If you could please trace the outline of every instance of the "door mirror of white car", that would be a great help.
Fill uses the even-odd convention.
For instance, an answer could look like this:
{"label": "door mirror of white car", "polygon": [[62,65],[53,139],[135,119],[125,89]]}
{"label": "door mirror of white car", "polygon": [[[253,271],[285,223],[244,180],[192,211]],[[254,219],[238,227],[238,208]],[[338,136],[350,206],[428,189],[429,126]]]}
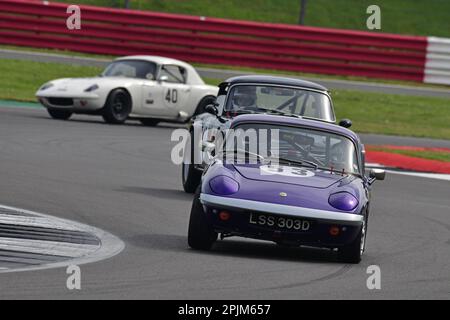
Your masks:
{"label": "door mirror of white car", "polygon": [[159,77],[158,80],[160,82],[165,82],[169,80],[167,79],[169,79],[167,75],[163,75]]}
{"label": "door mirror of white car", "polygon": [[154,80],[154,75],[151,73],[147,73],[145,77],[147,80]]}
{"label": "door mirror of white car", "polygon": [[369,174],[369,178],[377,180],[384,180],[386,175],[385,170],[381,169],[371,169]]}

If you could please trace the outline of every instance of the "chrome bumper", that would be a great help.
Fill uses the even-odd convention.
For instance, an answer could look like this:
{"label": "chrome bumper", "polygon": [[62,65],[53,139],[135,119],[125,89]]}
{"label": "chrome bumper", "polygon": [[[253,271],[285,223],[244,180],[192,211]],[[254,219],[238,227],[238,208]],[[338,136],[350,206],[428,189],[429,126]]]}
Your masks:
{"label": "chrome bumper", "polygon": [[250,200],[230,198],[201,193],[200,196],[200,200],[203,205],[208,205],[231,209],[242,210],[248,210],[296,217],[319,220],[325,222],[349,225],[358,225],[362,224],[364,217],[358,214],[323,210],[299,207],[294,206],[270,203]]}

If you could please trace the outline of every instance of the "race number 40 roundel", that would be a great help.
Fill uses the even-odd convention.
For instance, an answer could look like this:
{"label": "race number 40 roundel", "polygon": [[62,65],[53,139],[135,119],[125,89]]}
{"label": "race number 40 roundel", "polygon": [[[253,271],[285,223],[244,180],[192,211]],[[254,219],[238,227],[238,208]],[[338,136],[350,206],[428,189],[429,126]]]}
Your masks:
{"label": "race number 40 roundel", "polygon": [[167,106],[172,106],[177,104],[178,100],[178,93],[177,89],[169,88],[168,88],[166,92],[164,94],[164,101]]}
{"label": "race number 40 roundel", "polygon": [[314,172],[308,170],[303,168],[294,167],[279,165],[262,165],[264,166],[260,166],[260,171],[262,175],[280,175],[292,177],[297,177],[302,178],[311,177],[315,175]]}

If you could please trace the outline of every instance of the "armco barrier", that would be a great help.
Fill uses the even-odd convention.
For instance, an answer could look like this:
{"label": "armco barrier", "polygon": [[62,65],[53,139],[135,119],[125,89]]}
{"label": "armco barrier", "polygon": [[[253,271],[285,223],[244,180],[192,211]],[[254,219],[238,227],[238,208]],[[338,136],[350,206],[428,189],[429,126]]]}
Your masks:
{"label": "armco barrier", "polygon": [[80,30],[69,30],[66,26],[67,12],[67,4],[44,1],[18,0],[0,0],[0,43],[13,45],[62,49],[92,53],[118,55],[147,54],[168,56],[192,62],[252,67],[313,73],[334,74],[417,81],[424,81],[426,63],[432,65],[429,76],[432,82],[439,81],[435,66],[440,64],[442,59],[433,58],[431,62],[427,59],[427,47],[430,47],[426,37],[410,36],[276,24],[239,21],[121,9],[103,8],[91,6],[80,6],[82,22]]}

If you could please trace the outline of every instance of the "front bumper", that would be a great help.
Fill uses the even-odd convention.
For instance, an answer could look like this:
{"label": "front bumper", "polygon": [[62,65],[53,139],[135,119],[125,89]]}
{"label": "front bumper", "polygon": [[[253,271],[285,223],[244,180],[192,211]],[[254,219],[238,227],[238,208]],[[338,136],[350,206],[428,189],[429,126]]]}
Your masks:
{"label": "front bumper", "polygon": [[59,97],[46,97],[38,96],[38,99],[41,104],[46,107],[49,108],[61,109],[70,110],[74,112],[84,112],[95,111],[101,109],[103,105],[98,97],[92,98],[93,97],[85,98],[81,98]]}
{"label": "front bumper", "polygon": [[[200,196],[200,200],[204,207],[209,221],[215,230],[220,233],[278,242],[287,242],[301,245],[305,245],[329,247],[338,247],[348,244],[354,240],[360,231],[364,216],[357,214],[313,209],[241,199],[223,197],[202,193]],[[312,226],[309,231],[302,231],[288,230],[275,227],[262,226],[249,223],[251,213],[260,214],[265,214],[276,216],[306,220],[310,222]],[[220,219],[218,213],[224,209],[231,214],[231,218],[226,221]],[[329,229],[333,227],[339,228],[339,235],[332,235]]]}

